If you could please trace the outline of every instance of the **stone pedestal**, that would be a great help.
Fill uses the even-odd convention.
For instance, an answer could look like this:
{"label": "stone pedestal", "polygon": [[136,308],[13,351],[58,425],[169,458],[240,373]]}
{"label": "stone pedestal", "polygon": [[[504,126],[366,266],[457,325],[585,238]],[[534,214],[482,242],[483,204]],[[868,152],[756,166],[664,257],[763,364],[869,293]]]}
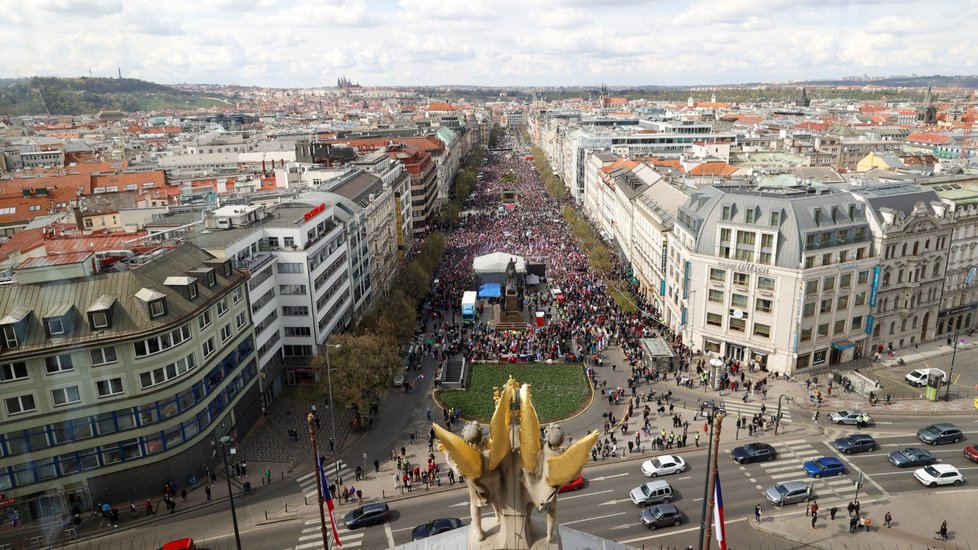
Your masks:
{"label": "stone pedestal", "polygon": [[[559,526],[557,536],[559,543],[546,543],[545,539],[532,546],[530,550],[634,550],[634,547],[599,537],[563,526]],[[465,550],[469,549],[478,550],[497,550],[481,542],[470,541],[468,524],[461,528],[424,539],[396,546],[396,550]],[[541,529],[545,529],[545,518],[535,516],[530,520],[535,530],[538,523]],[[494,533],[497,527],[492,519],[486,517],[485,521],[487,534]],[[494,524],[490,528],[489,523]]]}

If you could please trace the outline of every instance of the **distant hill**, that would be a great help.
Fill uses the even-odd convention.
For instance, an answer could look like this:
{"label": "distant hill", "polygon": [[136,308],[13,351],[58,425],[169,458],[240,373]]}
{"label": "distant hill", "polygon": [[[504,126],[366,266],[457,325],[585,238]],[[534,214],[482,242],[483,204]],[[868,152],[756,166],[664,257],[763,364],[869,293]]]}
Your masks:
{"label": "distant hill", "polygon": [[137,79],[32,77],[23,79],[0,79],[0,115],[16,116],[25,115],[65,115],[92,114],[106,110],[119,110],[127,112],[160,110],[164,108],[187,109],[212,106],[224,103],[218,99]]}
{"label": "distant hill", "polygon": [[948,76],[942,75],[916,76],[903,76],[855,78],[828,80],[816,80],[801,82],[797,84],[840,86],[864,85],[869,86],[923,88],[931,85],[935,88],[978,88],[978,75],[964,75]]}

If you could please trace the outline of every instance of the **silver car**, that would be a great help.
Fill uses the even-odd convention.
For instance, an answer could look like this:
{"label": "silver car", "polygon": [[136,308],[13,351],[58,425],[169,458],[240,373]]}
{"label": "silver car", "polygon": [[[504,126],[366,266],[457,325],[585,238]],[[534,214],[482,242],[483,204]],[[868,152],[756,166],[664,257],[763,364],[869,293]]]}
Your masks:
{"label": "silver car", "polygon": [[768,501],[775,505],[781,506],[801,502],[806,502],[815,497],[814,496],[811,483],[803,480],[797,481],[790,481],[779,483],[765,491],[765,495]]}

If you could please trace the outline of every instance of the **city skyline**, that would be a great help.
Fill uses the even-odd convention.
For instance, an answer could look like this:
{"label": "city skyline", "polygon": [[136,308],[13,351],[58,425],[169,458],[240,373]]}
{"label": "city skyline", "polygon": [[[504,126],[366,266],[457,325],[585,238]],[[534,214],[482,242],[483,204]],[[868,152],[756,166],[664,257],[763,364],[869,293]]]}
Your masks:
{"label": "city skyline", "polygon": [[196,83],[292,87],[332,86],[341,75],[366,86],[404,85],[561,86],[590,85],[717,85],[764,81],[790,81],[863,75],[926,74],[968,74],[978,63],[978,39],[966,31],[967,25],[944,26],[935,18],[920,18],[919,13],[975,13],[978,3],[854,0],[825,5],[814,1],[759,0],[697,1],[674,5],[657,0],[547,0],[445,3],[434,0],[259,0],[252,2],[217,0],[201,3],[179,0],[164,5],[116,0],[42,0],[25,4],[0,0],[7,16],[0,25],[9,56],[4,78],[35,76],[125,76],[167,84]]}

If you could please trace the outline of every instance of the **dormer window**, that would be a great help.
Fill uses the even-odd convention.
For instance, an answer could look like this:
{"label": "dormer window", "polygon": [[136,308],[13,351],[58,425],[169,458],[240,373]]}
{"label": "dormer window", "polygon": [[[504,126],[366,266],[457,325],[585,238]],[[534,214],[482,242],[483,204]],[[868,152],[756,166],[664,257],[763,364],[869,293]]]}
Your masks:
{"label": "dormer window", "polygon": [[164,285],[175,289],[185,298],[192,301],[198,296],[197,279],[192,277],[182,276],[178,277],[167,277],[164,282]]}
{"label": "dormer window", "polygon": [[16,307],[12,312],[0,319],[0,333],[2,333],[2,344],[5,349],[11,349],[18,348],[26,341],[29,318],[33,311],[25,307]]}
{"label": "dormer window", "polygon": [[199,268],[188,271],[188,275],[195,278],[199,281],[203,281],[204,285],[209,288],[215,286],[217,282],[216,279],[216,273],[214,268],[209,267],[207,268]]}
{"label": "dormer window", "polygon": [[96,331],[111,328],[116,300],[113,296],[102,295],[86,310],[91,330]]}
{"label": "dormer window", "polygon": [[58,318],[47,320],[48,333],[52,336],[56,336],[63,335],[65,331],[64,325],[62,319]]}
{"label": "dormer window", "polygon": [[43,321],[48,337],[53,338],[59,338],[69,336],[74,324],[75,309],[73,304],[62,304],[54,307],[43,316]]}
{"label": "dormer window", "polygon": [[223,278],[229,278],[232,273],[231,260],[226,260],[215,259],[211,260],[208,260],[204,262],[206,266],[214,268]]}
{"label": "dormer window", "polygon": [[166,295],[156,291],[146,288],[141,288],[134,296],[146,304],[150,318],[153,319],[166,315],[167,311],[166,302]]}

